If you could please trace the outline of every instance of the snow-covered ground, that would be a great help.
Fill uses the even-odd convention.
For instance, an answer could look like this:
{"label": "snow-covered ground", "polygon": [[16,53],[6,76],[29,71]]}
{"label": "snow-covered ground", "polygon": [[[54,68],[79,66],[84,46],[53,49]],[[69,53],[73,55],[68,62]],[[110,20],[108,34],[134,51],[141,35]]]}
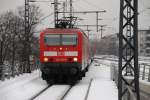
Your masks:
{"label": "snow-covered ground", "polygon": [[[99,99],[104,100],[118,100],[118,91],[116,85],[110,78],[111,74],[110,76],[110,68],[111,62],[109,61],[102,61],[104,60],[100,61],[99,59],[98,63],[100,64],[98,67],[97,64],[94,63],[94,65],[90,68],[89,73],[88,72],[87,76],[92,78],[94,79],[91,86],[88,98],[88,100],[101,100]],[[97,66],[93,66],[95,65]]]}
{"label": "snow-covered ground", "polygon": [[49,90],[47,90],[39,96],[36,98],[34,99],[37,100],[60,100],[60,99],[68,89],[69,87],[69,85],[55,85],[49,88],[47,89]]}
{"label": "snow-covered ground", "polygon": [[[139,72],[140,80],[140,81],[144,80],[145,82],[149,82],[149,79],[148,79],[150,72],[150,57],[139,56],[139,63],[138,61],[139,65],[139,70],[140,74]],[[114,67],[115,65],[115,69],[119,70],[118,69],[118,57],[117,56],[109,55],[98,55],[94,57],[102,60],[106,60],[105,61],[103,64],[107,64],[106,61],[110,62],[111,62]]]}
{"label": "snow-covered ground", "polygon": [[[110,78],[110,66],[111,62],[109,61],[99,60],[95,60],[91,66],[90,66],[89,70],[86,75],[78,84],[73,87],[65,98],[65,100],[84,100],[87,93],[88,88],[91,79],[93,80],[91,84],[90,90],[88,95],[87,100],[117,100],[118,95],[117,88],[115,84]],[[27,100],[29,99],[47,86],[46,82],[41,79],[40,76],[40,72],[38,71],[33,72],[35,73],[29,74],[25,74],[9,80],[5,80],[4,82],[0,82],[0,100]],[[36,99],[39,100],[47,100],[45,99],[52,100],[58,100],[59,97],[65,92],[68,87],[67,85],[55,85],[51,87],[45,92]]]}
{"label": "snow-covered ground", "polygon": [[0,100],[28,100],[31,96],[35,95],[39,91],[43,89],[47,86],[46,82],[43,81],[40,77],[40,73],[37,69],[37,71],[35,71],[31,74],[27,74],[21,75],[9,80],[5,80],[3,83],[1,80],[0,85]]}

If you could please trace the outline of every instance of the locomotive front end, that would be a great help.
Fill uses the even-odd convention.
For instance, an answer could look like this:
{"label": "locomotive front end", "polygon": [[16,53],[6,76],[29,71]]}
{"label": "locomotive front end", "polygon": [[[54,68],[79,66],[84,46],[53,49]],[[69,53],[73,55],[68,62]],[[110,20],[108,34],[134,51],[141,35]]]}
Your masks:
{"label": "locomotive front end", "polygon": [[49,32],[41,34],[40,45],[40,58],[41,64],[42,78],[49,82],[50,81],[52,80],[56,82],[58,81],[62,81],[63,82],[66,80],[70,81],[73,80],[79,80],[79,78],[81,74],[81,54],[80,43],[80,39],[78,34],[74,32],[68,32],[52,31],[54,32]]}

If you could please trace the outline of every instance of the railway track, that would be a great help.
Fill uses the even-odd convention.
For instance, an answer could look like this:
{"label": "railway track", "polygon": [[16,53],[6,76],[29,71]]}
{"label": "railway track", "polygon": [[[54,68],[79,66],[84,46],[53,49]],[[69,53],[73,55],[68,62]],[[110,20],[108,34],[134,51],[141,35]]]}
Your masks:
{"label": "railway track", "polygon": [[[54,85],[50,85],[48,86],[36,94],[31,98],[28,100],[34,100],[38,98],[39,96],[40,98],[40,94],[41,95],[45,92],[51,87]],[[64,91],[66,92],[61,94],[63,95],[59,96],[61,98],[57,100],[65,100],[65,99],[70,91],[77,83],[73,85],[70,85],[70,87]],[[88,87],[87,92],[86,92],[84,100],[87,100],[88,98],[88,97],[90,90],[93,79],[91,79],[89,84]]]}
{"label": "railway track", "polygon": [[30,100],[33,100],[39,96],[43,93],[49,88],[53,85],[48,85],[48,86],[33,96]]}
{"label": "railway track", "polygon": [[92,83],[93,79],[91,79],[89,84],[87,92],[84,99],[85,100],[89,99],[88,98],[88,97]]}
{"label": "railway track", "polygon": [[[65,90],[65,93],[62,93],[61,95],[57,96],[61,98],[57,100],[64,100],[67,96],[70,91],[75,85],[79,83],[79,82],[75,83],[74,85],[70,85],[68,89]],[[30,99],[28,100],[34,100],[41,96],[43,93],[44,95],[44,91],[45,92],[51,87],[55,85],[50,85],[48,86],[36,94]],[[93,79],[91,79],[89,84],[88,87],[85,97],[85,99],[83,100],[87,100],[89,93],[91,85]]]}
{"label": "railway track", "polygon": [[70,91],[74,85],[71,85],[69,88],[64,94],[61,98],[60,100],[64,100],[64,99]]}
{"label": "railway track", "polygon": [[[84,100],[87,100],[88,98],[88,97],[92,83],[93,79],[91,79],[89,84],[88,87],[87,92],[86,92]],[[65,100],[65,96],[66,98],[68,94],[74,85],[70,86],[69,88],[61,98],[60,100]]]}
{"label": "railway track", "polygon": [[[29,99],[30,100],[35,100],[37,98],[51,87],[54,85],[50,85],[48,86],[39,92]],[[65,94],[64,92],[62,96],[59,97],[61,97],[60,100],[64,100],[64,99],[67,95],[71,89],[74,85],[72,85],[66,90]]]}

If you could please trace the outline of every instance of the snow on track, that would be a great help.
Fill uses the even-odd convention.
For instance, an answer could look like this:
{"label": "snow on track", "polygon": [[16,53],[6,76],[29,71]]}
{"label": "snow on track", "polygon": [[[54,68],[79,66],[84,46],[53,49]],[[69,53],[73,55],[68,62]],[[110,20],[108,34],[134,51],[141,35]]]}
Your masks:
{"label": "snow on track", "polygon": [[[68,94],[64,99],[65,100],[84,100],[88,87],[89,83],[80,83],[78,84],[73,87],[72,88]],[[55,100],[57,100],[56,98]]]}
{"label": "snow on track", "polygon": [[67,85],[53,85],[53,86],[49,88],[39,96],[33,100],[60,100],[62,97],[66,92],[69,88],[71,86]]}
{"label": "snow on track", "polygon": [[44,82],[42,81],[44,80],[38,79],[36,80],[35,80],[27,84],[25,84],[19,87],[15,87],[17,88],[11,90],[11,88],[7,93],[1,94],[0,93],[1,99],[2,100],[29,100],[32,96],[36,94],[40,91],[45,88],[47,84]]}
{"label": "snow on track", "polygon": [[98,63],[100,63],[99,66],[95,66],[95,63],[91,66],[88,73],[87,72],[87,76],[93,78],[92,84],[90,90],[88,97],[88,99],[86,100],[101,100],[99,99],[104,100],[118,100],[118,91],[115,83],[113,83],[115,82],[111,80],[110,77],[111,76],[110,73],[111,62],[103,60],[98,60],[97,64]]}
{"label": "snow on track", "polygon": [[[91,100],[117,100],[117,88],[115,84],[111,79],[110,81],[110,70],[111,62],[107,60],[105,60],[95,59],[94,61],[89,68],[89,70],[86,74],[86,76],[78,83],[74,86],[73,86],[69,92],[65,97],[63,100],[86,100],[84,99]],[[39,76],[39,72],[33,72],[35,73],[21,75],[13,79],[8,80],[3,82],[0,81],[0,100],[28,100],[32,98],[35,95],[48,86],[44,80],[42,80],[40,74]],[[35,100],[60,100],[69,88],[71,86],[67,85],[53,85],[36,98]],[[92,78],[93,80],[91,84],[91,86],[89,89],[89,85]],[[86,99],[86,95],[88,90],[89,90],[88,94],[89,94]]]}
{"label": "snow on track", "polygon": [[89,67],[89,71],[87,72],[86,77],[83,78],[80,82],[80,83],[73,87],[67,96],[64,100],[86,100],[85,96],[86,96],[88,89],[89,83],[90,85],[90,80],[93,79],[93,81],[92,81],[90,89],[89,94],[87,97],[87,100],[116,100],[118,99],[117,88],[115,84],[111,79],[110,81],[110,64],[112,64],[108,61],[105,61],[97,60],[97,62],[95,62]]}
{"label": "snow on track", "polygon": [[48,86],[33,96],[30,100],[34,100],[36,98],[44,92],[49,88],[52,86],[50,85],[48,85]]}
{"label": "snow on track", "polygon": [[[34,95],[36,94],[47,86],[46,82],[41,79],[39,75],[39,72],[35,72],[30,74],[25,74],[17,78],[16,77],[16,82],[14,81],[15,79],[14,80],[10,80],[10,84],[9,82],[5,82],[7,83],[7,85],[3,85],[3,83],[0,87],[0,100],[29,100],[29,98],[30,98]],[[12,81],[12,85],[11,83]]]}

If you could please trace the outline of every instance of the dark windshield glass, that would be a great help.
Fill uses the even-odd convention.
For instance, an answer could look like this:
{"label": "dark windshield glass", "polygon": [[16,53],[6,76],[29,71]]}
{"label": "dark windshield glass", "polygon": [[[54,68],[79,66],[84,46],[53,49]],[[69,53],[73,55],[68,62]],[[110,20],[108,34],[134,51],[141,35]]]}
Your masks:
{"label": "dark windshield glass", "polygon": [[45,44],[50,45],[60,45],[60,35],[54,35],[50,34],[52,35],[46,35],[44,39]]}
{"label": "dark windshield glass", "polygon": [[74,33],[73,35],[62,35],[62,45],[76,45],[77,43],[77,37]]}
{"label": "dark windshield glass", "polygon": [[59,45],[76,45],[77,43],[77,35],[75,34],[47,34],[49,35],[45,35],[44,40],[45,44],[54,46],[54,45],[58,46]]}

